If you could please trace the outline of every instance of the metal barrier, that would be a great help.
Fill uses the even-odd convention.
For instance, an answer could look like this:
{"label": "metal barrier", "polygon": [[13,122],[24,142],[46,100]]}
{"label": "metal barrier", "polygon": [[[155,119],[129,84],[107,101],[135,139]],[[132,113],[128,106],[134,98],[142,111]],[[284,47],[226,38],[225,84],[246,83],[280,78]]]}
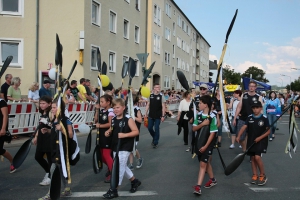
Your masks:
{"label": "metal barrier", "polygon": [[[34,132],[39,122],[40,113],[38,111],[34,103],[30,102],[8,102],[8,106],[9,120],[8,130],[13,134],[11,135],[20,134],[24,134]],[[65,107],[68,111],[69,117],[73,125],[74,129],[78,129],[78,126],[83,123],[88,124],[93,124],[94,120],[95,104],[87,104],[81,103],[83,104],[69,104]],[[179,100],[173,101],[167,103],[169,110],[173,111],[177,111],[179,104]],[[143,115],[145,114],[145,110],[147,102],[139,102],[139,106]]]}

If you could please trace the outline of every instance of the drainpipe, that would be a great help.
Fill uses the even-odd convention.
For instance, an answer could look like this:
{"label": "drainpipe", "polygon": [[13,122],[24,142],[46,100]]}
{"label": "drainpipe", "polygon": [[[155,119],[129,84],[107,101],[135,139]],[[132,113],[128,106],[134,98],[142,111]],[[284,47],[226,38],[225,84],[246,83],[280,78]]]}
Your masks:
{"label": "drainpipe", "polygon": [[36,0],[36,47],[35,62],[35,80],[37,83],[39,79],[38,74],[39,74],[38,67],[38,54],[39,48],[38,50],[39,44],[39,0]]}

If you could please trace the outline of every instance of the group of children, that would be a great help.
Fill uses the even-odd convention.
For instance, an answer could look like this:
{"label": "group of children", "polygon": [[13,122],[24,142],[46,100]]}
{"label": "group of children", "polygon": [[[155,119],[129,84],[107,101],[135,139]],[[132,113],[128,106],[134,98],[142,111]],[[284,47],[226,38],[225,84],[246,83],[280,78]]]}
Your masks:
{"label": "group of children", "polygon": [[[211,163],[213,150],[217,140],[218,122],[217,116],[214,111],[214,103],[209,95],[200,96],[200,100],[198,107],[200,112],[197,114],[193,124],[193,132],[195,132],[194,146],[194,150],[198,156],[198,159],[200,163],[197,185],[194,186],[194,194],[199,195],[201,194],[201,189],[205,173],[207,173],[209,177],[209,181],[204,186],[204,188],[210,188],[216,185],[217,181],[214,176]],[[242,134],[246,129],[248,134],[247,145],[248,149],[252,143],[256,143],[253,147],[249,149],[247,153],[251,158],[251,164],[253,175],[250,182],[261,186],[267,182],[267,178],[265,174],[264,166],[261,157],[262,153],[266,153],[268,144],[268,136],[270,133],[268,118],[262,114],[262,106],[261,102],[257,100],[251,107],[254,114],[248,116],[245,124],[239,132],[237,138],[237,142]],[[203,132],[206,127],[207,133]],[[207,135],[206,137],[202,135]]]}

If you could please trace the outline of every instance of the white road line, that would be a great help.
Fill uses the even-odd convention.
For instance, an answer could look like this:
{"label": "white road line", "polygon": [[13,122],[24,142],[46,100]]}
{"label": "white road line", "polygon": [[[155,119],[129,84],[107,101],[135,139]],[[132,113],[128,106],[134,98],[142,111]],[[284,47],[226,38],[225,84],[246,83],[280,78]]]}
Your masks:
{"label": "white road line", "polygon": [[[129,197],[138,196],[148,196],[157,195],[159,194],[155,191],[138,191],[134,193],[131,193],[127,191],[120,191],[118,192],[119,196],[125,196]],[[107,192],[72,192],[72,195],[69,197],[76,197],[74,198],[81,197],[101,197]]]}
{"label": "white road line", "polygon": [[253,190],[255,192],[273,192],[279,190],[277,188],[273,188],[261,187],[262,188],[254,187],[256,188],[252,187],[249,187],[249,189]]}

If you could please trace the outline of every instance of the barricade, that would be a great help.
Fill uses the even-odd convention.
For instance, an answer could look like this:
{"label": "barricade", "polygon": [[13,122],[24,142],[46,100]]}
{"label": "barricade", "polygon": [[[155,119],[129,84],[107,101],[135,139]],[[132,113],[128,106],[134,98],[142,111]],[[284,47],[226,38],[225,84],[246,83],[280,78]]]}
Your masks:
{"label": "barricade", "polygon": [[[39,123],[40,114],[37,109],[34,103],[30,102],[21,102],[17,103],[13,102],[8,102],[8,109],[9,119],[8,117],[9,122],[8,129],[12,134],[12,135],[21,134],[31,133],[35,131]],[[69,104],[65,107],[68,111],[70,120],[73,124],[74,129],[78,129],[79,124],[87,124],[91,125],[94,122],[95,104],[91,103],[89,104],[85,104]],[[179,104],[179,100],[174,100],[176,101],[167,102],[168,107],[169,105],[169,110],[173,111],[177,111]],[[145,111],[147,102],[139,102],[139,106],[143,115],[145,114]]]}

